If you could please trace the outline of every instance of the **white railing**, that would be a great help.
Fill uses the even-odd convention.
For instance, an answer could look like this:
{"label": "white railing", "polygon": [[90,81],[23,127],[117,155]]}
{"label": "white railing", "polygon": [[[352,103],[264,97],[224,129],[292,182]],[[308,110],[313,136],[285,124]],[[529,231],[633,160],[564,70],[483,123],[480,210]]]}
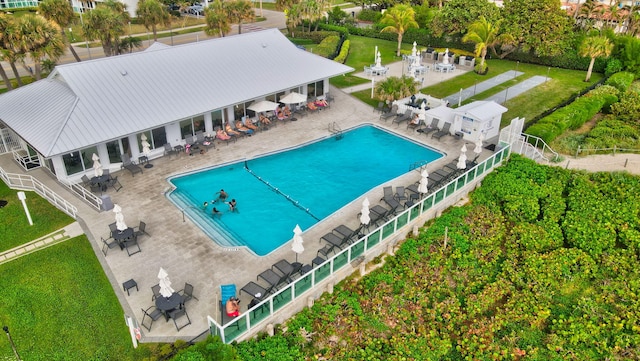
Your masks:
{"label": "white railing", "polygon": [[575,155],[576,159],[581,153],[586,153],[587,155],[594,154],[607,154],[612,153],[610,154],[616,155],[616,153],[636,153],[640,152],[640,149],[625,148],[621,148],[614,145],[614,147],[610,148],[584,148],[578,145]]}
{"label": "white railing", "polygon": [[68,214],[75,219],[77,212],[77,208],[66,200],[57,194],[37,179],[31,176],[5,172],[1,167],[0,170],[0,177],[10,188],[15,189],[27,190],[34,191],[41,196],[46,199],[58,208]]}
{"label": "white railing", "polygon": [[7,153],[15,149],[20,149],[21,147],[19,139],[20,139],[15,133],[8,128],[2,128],[0,131],[0,154]]}
{"label": "white railing", "polygon": [[59,181],[67,187],[73,192],[83,199],[90,205],[98,210],[102,210],[102,202],[103,204],[102,198],[97,196],[85,188],[85,187],[78,183],[68,183],[61,181]]}
{"label": "white railing", "polygon": [[40,159],[38,155],[29,155],[27,151],[22,149],[13,149],[12,152],[13,157],[16,162],[21,165],[24,170],[29,170],[40,166]]}
{"label": "white railing", "polygon": [[394,235],[420,216],[454,195],[460,197],[457,193],[470,183],[482,178],[505,160],[511,152],[508,145],[499,150],[490,157],[476,166],[440,188],[434,191],[409,208],[403,211],[392,219],[365,235],[323,263],[268,297],[225,325],[222,325],[211,316],[207,316],[208,324],[212,335],[219,335],[224,343],[229,343],[245,335],[271,318],[282,308],[313,289],[321,282],[337,272],[344,266],[363,256],[374,247],[380,244]]}
{"label": "white railing", "polygon": [[544,140],[536,136],[530,135],[522,132],[522,136],[524,137],[523,142],[532,146],[534,150],[529,150],[528,152],[520,153],[514,144],[512,152],[517,153],[522,154],[534,160],[538,160],[535,158],[538,156],[547,162],[556,162],[560,160],[559,154],[546,144]]}

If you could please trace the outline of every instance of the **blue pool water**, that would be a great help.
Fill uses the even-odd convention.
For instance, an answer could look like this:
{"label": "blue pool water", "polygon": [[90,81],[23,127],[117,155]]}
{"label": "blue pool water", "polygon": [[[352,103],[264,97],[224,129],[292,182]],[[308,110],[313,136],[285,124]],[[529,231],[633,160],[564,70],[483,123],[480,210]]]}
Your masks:
{"label": "blue pool water", "polygon": [[[362,126],[344,133],[342,139],[329,137],[295,148],[249,160],[220,166],[185,175],[172,177],[168,180],[176,187],[169,195],[170,199],[188,215],[207,234],[222,246],[232,247],[247,246],[257,255],[264,256],[292,239],[294,226],[298,224],[304,231],[373,188],[407,172],[411,164],[418,162],[430,163],[444,156],[440,152],[373,126]],[[222,188],[237,201],[237,212],[231,213],[224,203],[211,204],[215,193]],[[213,206],[223,211],[222,217],[213,217],[211,213]],[[202,206],[205,201],[210,203],[204,211]]]}

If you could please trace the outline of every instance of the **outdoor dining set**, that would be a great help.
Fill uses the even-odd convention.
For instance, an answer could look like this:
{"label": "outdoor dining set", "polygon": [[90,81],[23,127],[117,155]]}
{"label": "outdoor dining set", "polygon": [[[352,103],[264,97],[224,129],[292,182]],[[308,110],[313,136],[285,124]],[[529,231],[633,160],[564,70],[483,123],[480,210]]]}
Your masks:
{"label": "outdoor dining set", "polygon": [[143,316],[140,324],[150,332],[154,322],[163,317],[167,322],[172,319],[177,331],[179,331],[192,323],[187,312],[186,303],[192,299],[199,300],[194,294],[194,287],[186,281],[183,290],[175,291],[171,286],[171,282],[166,271],[161,267],[158,275],[159,283],[151,287],[152,293],[152,300],[154,304],[146,309],[142,309]]}

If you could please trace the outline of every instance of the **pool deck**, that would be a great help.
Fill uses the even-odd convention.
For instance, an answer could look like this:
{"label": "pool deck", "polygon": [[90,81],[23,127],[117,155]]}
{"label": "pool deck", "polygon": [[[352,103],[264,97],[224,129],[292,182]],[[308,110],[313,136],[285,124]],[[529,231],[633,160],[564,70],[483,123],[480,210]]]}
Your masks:
{"label": "pool deck", "polygon": [[[111,189],[106,193],[122,208],[126,224],[136,227],[140,220],[146,222],[149,235],[139,239],[142,252],[131,256],[117,248],[110,249],[106,258],[101,252],[101,238],[109,235],[108,224],[114,222],[114,212],[99,212],[86,204],[62,186],[44,169],[36,169],[27,173],[39,179],[78,208],[79,222],[92,244],[123,307],[125,314],[134,316],[139,323],[142,319],[142,310],[153,304],[151,286],[158,283],[157,275],[160,266],[166,270],[176,291],[182,289],[186,281],[195,287],[194,295],[200,300],[191,300],[186,306],[192,324],[177,332],[172,322],[155,321],[151,332],[142,329],[145,342],[173,341],[177,338],[188,340],[207,330],[206,315],[219,319],[221,313],[217,308],[220,284],[236,283],[238,290],[249,281],[256,281],[257,275],[281,259],[296,261],[289,242],[267,256],[257,257],[244,248],[230,250],[219,246],[210,239],[164,196],[170,188],[167,177],[222,163],[255,157],[268,152],[297,145],[329,135],[328,125],[334,122],[343,130],[365,123],[374,124],[444,152],[445,156],[428,168],[435,169],[457,158],[464,141],[451,137],[445,137],[438,141],[406,127],[406,123],[399,126],[379,120],[379,114],[369,106],[341,90],[330,88],[335,99],[330,108],[305,116],[294,122],[287,122],[229,144],[217,144],[205,154],[167,156],[152,160],[154,167],[132,177],[128,171],[115,172],[123,187],[118,193]],[[319,241],[321,236],[342,223],[354,229],[360,224],[357,217],[364,195],[303,233],[305,252],[298,257],[299,262],[310,263],[324,243]],[[406,186],[419,180],[420,176],[416,170],[388,182],[392,186]],[[12,159],[10,154],[0,156],[0,166],[10,173],[24,173]],[[378,204],[382,194],[382,184],[366,194],[372,205]],[[122,288],[122,283],[132,278],[138,283],[139,291],[132,290],[128,297]],[[240,294],[242,311],[251,300],[245,295]],[[484,149],[479,159],[484,159],[492,153]],[[467,157],[473,158],[473,144],[468,148]],[[292,230],[296,222],[292,220]]]}

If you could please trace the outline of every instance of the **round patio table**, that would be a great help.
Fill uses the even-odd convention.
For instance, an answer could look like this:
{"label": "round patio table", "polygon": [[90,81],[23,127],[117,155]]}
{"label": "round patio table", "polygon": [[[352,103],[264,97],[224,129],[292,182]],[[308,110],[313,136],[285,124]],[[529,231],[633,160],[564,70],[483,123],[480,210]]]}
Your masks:
{"label": "round patio table", "polygon": [[163,296],[158,296],[155,300],[156,307],[165,313],[174,309],[178,308],[182,300],[182,296],[178,293],[174,292],[171,296],[167,298]]}

